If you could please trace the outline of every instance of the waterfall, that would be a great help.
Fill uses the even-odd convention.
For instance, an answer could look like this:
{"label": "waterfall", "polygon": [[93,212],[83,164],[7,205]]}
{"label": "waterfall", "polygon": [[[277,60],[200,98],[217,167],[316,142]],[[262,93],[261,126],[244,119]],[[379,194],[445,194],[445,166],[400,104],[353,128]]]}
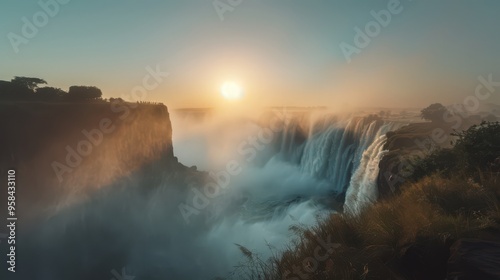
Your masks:
{"label": "waterfall", "polygon": [[[312,227],[335,211],[331,204],[343,200],[345,211],[355,213],[377,198],[376,180],[379,161],[384,154],[385,134],[403,124],[385,121],[375,116],[358,117],[322,116],[300,112],[284,122],[283,129],[275,129],[272,139],[254,144],[249,139],[257,140],[264,123],[246,119],[216,119],[212,124],[210,118],[173,124],[179,130],[173,142],[180,163],[189,158],[197,165],[206,158],[207,172],[197,172],[176,162],[167,164],[160,160],[156,160],[75,203],[62,207],[47,221],[33,226],[33,230],[20,235],[25,245],[19,255],[23,262],[34,269],[22,271],[22,279],[40,278],[49,279],[96,279],[113,271],[131,267],[137,279],[211,279],[230,274],[233,268],[246,261],[237,243],[266,259],[273,256],[268,248],[283,248],[291,241],[290,230],[291,226]],[[239,166],[239,172],[229,172],[227,161]],[[219,185],[220,195],[213,195],[207,187]],[[43,266],[38,264],[43,251]],[[246,153],[240,154],[241,143]],[[215,182],[206,183],[209,178]]]}
{"label": "waterfall", "polygon": [[402,125],[398,123],[387,123],[382,126],[377,133],[374,141],[364,152],[360,163],[357,169],[351,178],[349,186],[347,190],[344,205],[344,212],[351,214],[356,214],[368,205],[376,201],[378,197],[377,179],[379,172],[379,163],[387,151],[383,150],[387,138],[385,134],[398,128]]}
{"label": "waterfall", "polygon": [[326,179],[331,185],[331,193],[340,198],[346,197],[344,208],[349,212],[357,212],[366,204],[377,199],[378,193],[376,182],[379,170],[378,165],[384,154],[383,147],[386,141],[385,134],[400,127],[403,123],[387,122],[371,115],[366,117],[353,117],[345,119],[325,116],[316,119],[303,117],[294,119],[285,127],[276,144],[280,158],[300,166],[301,171],[322,179]]}

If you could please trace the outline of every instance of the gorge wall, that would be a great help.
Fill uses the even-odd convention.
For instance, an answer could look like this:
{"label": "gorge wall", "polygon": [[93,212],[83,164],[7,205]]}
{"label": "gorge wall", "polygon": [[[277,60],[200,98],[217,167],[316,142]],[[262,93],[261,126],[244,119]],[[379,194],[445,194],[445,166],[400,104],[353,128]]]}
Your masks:
{"label": "gorge wall", "polygon": [[32,216],[38,212],[33,209],[44,209],[64,193],[68,198],[80,196],[109,184],[118,179],[126,177],[140,168],[145,168],[149,163],[160,160],[166,165],[181,167],[173,156],[172,137],[172,130],[168,108],[161,104],[141,104],[120,102],[70,103],[44,103],[40,102],[26,103],[0,103],[0,130],[3,134],[0,138],[0,172],[5,175],[8,169],[15,168],[17,175],[17,198],[19,203],[28,207],[19,207],[20,215]]}

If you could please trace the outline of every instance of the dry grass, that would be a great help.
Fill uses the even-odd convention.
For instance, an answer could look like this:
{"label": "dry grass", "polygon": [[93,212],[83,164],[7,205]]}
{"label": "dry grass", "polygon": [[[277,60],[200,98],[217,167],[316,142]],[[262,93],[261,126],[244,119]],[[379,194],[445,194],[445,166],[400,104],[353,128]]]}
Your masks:
{"label": "dry grass", "polygon": [[[497,174],[482,174],[480,182],[460,177],[446,179],[436,175],[427,177],[420,181],[407,186],[400,195],[379,202],[366,209],[358,216],[350,216],[335,214],[312,229],[293,228],[299,236],[294,247],[290,248],[268,260],[251,259],[250,265],[245,268],[254,272],[237,278],[244,279],[369,279],[443,279],[446,274],[446,261],[449,256],[449,246],[459,238],[484,236],[485,232],[500,233],[500,179]],[[318,250],[324,254],[319,240],[338,244],[326,259],[315,259]]]}

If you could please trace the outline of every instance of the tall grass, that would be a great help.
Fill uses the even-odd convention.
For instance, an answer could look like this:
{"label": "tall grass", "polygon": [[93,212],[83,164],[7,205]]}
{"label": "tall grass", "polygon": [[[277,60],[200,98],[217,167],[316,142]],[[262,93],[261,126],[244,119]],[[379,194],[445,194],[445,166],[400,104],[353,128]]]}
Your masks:
{"label": "tall grass", "polygon": [[[246,249],[241,251],[247,256],[247,263],[241,266],[237,279],[264,279],[268,280],[287,279],[423,279],[444,279],[446,275],[446,262],[449,257],[449,247],[458,239],[500,235],[500,185],[498,173],[481,173],[477,181],[464,177],[445,178],[438,175],[433,175],[406,186],[400,195],[379,202],[367,208],[357,216],[350,216],[343,214],[334,214],[311,229],[294,228],[298,238],[293,246],[273,255],[269,260],[261,260]],[[319,240],[337,245],[329,253],[327,258],[318,259],[316,254],[322,244]]]}

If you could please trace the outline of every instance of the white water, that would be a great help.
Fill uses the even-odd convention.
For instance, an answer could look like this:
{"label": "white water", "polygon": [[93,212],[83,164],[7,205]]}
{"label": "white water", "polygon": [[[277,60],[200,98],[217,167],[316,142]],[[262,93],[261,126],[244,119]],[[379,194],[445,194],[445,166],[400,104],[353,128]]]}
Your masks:
{"label": "white water", "polygon": [[[333,212],[331,200],[325,200],[320,198],[345,198],[344,210],[350,213],[356,213],[377,199],[378,193],[376,182],[378,171],[378,163],[384,154],[385,134],[389,131],[397,129],[403,124],[382,121],[376,118],[320,116],[298,114],[291,117],[282,130],[275,132],[270,143],[264,148],[256,150],[256,156],[250,161],[245,161],[241,154],[236,153],[238,146],[252,135],[258,135],[260,126],[248,119],[235,125],[234,119],[225,123],[211,123],[208,130],[191,134],[201,138],[195,141],[210,147],[219,147],[205,154],[217,154],[216,159],[203,157],[197,162],[192,160],[193,164],[205,165],[208,161],[216,172],[230,159],[237,159],[244,167],[244,171],[232,180],[231,189],[243,192],[248,199],[238,213],[236,220],[223,219],[222,223],[215,226],[211,233],[216,232],[218,236],[226,236],[231,232],[233,237],[230,242],[238,243],[265,256],[269,255],[265,245],[269,243],[279,248],[290,241],[289,226],[299,223],[308,226],[316,224],[315,217]],[[197,148],[191,147],[187,141],[178,141],[174,138],[175,150],[180,159],[193,159],[192,151]],[[218,215],[224,216],[224,209],[217,209]],[[223,203],[216,203],[217,206],[222,207]],[[225,131],[225,126],[231,132]],[[183,152],[188,152],[184,157]]]}
{"label": "white water", "polygon": [[110,270],[131,267],[137,279],[211,279],[218,276],[224,277],[244,258],[235,243],[242,245],[265,259],[271,254],[268,244],[280,251],[294,238],[289,229],[292,225],[311,226],[333,211],[333,200],[346,198],[346,211],[355,212],[376,199],[377,193],[375,182],[378,171],[378,161],[383,154],[384,134],[399,125],[371,118],[319,116],[300,114],[287,119],[281,129],[275,131],[264,141],[256,141],[264,126],[253,118],[214,118],[196,122],[173,119],[174,152],[182,164],[197,165],[200,169],[216,172],[224,171],[228,162],[237,161],[242,171],[228,178],[228,185],[220,195],[210,199],[207,207],[202,209],[187,223],[179,210],[179,205],[190,202],[192,197],[184,195],[183,190],[193,196],[192,185],[174,180],[162,173],[156,175],[136,174],[139,178],[118,182],[82,203],[63,210],[31,237],[33,249],[22,252],[33,260],[38,260],[38,250],[46,252],[43,260],[28,276],[36,275],[40,279],[90,279],[96,276],[111,279]]}
{"label": "white water", "polygon": [[398,128],[402,125],[398,123],[389,123],[382,126],[375,135],[375,140],[364,152],[360,163],[357,169],[352,176],[346,193],[346,197],[344,203],[344,212],[351,214],[357,214],[367,206],[375,202],[378,198],[377,178],[379,173],[379,163],[387,151],[383,150],[385,144],[387,139],[385,134]]}

